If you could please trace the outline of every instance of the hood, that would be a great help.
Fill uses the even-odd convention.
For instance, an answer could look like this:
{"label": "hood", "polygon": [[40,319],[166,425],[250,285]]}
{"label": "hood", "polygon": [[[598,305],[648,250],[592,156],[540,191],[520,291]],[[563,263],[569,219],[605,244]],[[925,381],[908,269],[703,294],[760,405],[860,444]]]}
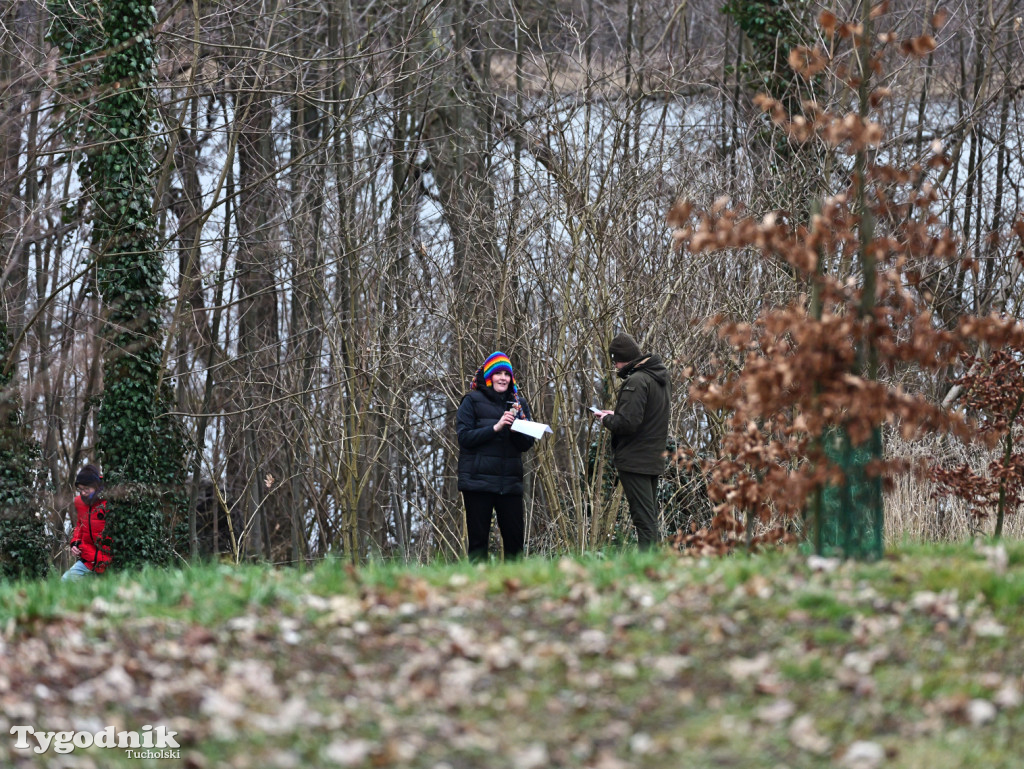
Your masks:
{"label": "hood", "polygon": [[659,355],[645,355],[630,365],[622,368],[618,373],[619,378],[625,379],[634,373],[642,370],[651,376],[659,385],[664,386],[669,385],[669,372]]}

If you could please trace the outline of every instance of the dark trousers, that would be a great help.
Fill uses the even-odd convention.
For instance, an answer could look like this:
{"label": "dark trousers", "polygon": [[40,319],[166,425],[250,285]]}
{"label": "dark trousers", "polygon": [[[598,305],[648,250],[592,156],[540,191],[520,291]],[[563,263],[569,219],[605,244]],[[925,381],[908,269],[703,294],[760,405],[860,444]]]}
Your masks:
{"label": "dark trousers", "polygon": [[625,472],[619,471],[618,476],[628,502],[630,514],[636,528],[639,547],[643,550],[653,547],[660,541],[660,535],[658,522],[659,514],[657,498],[658,476]]}
{"label": "dark trousers", "polygon": [[525,533],[522,495],[504,495],[486,492],[462,491],[466,512],[468,543],[467,551],[470,560],[483,560],[487,558],[492,516],[492,511],[496,513],[503,546],[504,558],[508,560],[520,557],[523,551]]}

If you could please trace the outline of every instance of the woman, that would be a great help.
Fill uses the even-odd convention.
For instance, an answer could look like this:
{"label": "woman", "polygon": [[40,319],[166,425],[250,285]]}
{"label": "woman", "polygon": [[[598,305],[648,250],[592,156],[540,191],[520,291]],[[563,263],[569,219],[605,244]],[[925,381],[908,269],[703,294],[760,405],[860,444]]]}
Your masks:
{"label": "woman", "polygon": [[77,560],[63,576],[62,580],[76,580],[86,576],[103,573],[111,559],[107,539],[102,535],[106,524],[107,502],[101,497],[102,477],[97,467],[87,463],[76,476],[76,489],[79,493],[74,502],[76,513],[76,524],[70,545],[71,553]]}
{"label": "woman", "polygon": [[477,371],[469,392],[463,399],[457,412],[457,427],[460,450],[458,466],[458,487],[464,498],[468,538],[468,555],[471,560],[486,560],[493,511],[497,516],[505,559],[517,558],[522,554],[524,543],[523,486],[522,453],[533,447],[534,439],[524,434],[512,431],[511,427],[516,418],[531,419],[529,407],[518,391],[510,361],[504,353],[499,351],[491,354]]}

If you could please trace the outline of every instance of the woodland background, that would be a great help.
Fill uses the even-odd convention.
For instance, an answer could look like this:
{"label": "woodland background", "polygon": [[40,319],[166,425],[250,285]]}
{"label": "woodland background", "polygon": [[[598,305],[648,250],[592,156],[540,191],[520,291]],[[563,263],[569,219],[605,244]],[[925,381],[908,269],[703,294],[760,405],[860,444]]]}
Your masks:
{"label": "woodland background", "polygon": [[[31,501],[0,500],[17,513],[32,509],[57,541],[66,529],[75,471],[88,459],[105,463],[123,442],[101,413],[113,374],[103,234],[125,221],[97,215],[101,148],[140,140],[152,159],[134,203],[152,244],[119,250],[153,255],[143,271],[161,300],[128,331],[144,338],[154,404],[185,443],[172,460],[166,479],[181,497],[165,527],[178,554],[246,553],[283,564],[334,553],[357,561],[377,554],[419,560],[461,551],[462,508],[455,484],[454,412],[478,364],[493,349],[506,350],[537,416],[554,427],[531,457],[526,504],[531,552],[582,551],[624,538],[622,506],[604,470],[607,445],[586,407],[613,404],[615,384],[606,344],[621,329],[632,333],[677,372],[671,432],[677,445],[712,458],[719,449],[725,420],[688,396],[689,377],[708,373],[725,344],[709,321],[721,315],[744,322],[797,298],[804,287],[791,270],[744,247],[694,253],[674,248],[665,213],[682,196],[707,209],[724,196],[756,217],[779,210],[805,218],[816,200],[847,188],[853,159],[799,148],[757,108],[755,95],[766,91],[789,107],[808,99],[832,110],[857,109],[847,75],[857,51],[821,31],[821,13],[860,19],[858,3],[674,1],[249,2],[5,2],[0,18],[0,247],[5,415],[33,449],[23,468],[38,472]],[[1022,2],[900,2],[879,9],[874,31],[911,42],[934,35],[922,50],[887,49],[875,77],[887,96],[872,107],[887,131],[876,152],[894,166],[909,168],[940,145],[949,162],[934,174],[939,218],[956,234],[957,256],[922,277],[919,292],[937,327],[953,329],[963,315],[1021,317],[1022,265],[1016,240],[1003,235],[1021,210]],[[906,476],[886,492],[887,538],[957,539],[990,527],[921,477]],[[947,437],[913,441],[886,432],[886,455],[985,466],[986,451]],[[678,468],[664,484],[668,530],[707,518],[701,475]],[[145,130],[99,137],[90,130],[121,83],[146,105]],[[879,375],[939,404],[947,397],[959,371],[899,370]],[[97,87],[91,73],[109,56],[131,50],[152,40],[153,66]],[[830,53],[825,69],[809,80],[793,74],[789,53],[815,45]],[[112,47],[110,30],[133,13],[145,23]],[[823,268],[840,279],[860,280],[855,263],[837,259]],[[93,49],[74,36],[100,30]]]}

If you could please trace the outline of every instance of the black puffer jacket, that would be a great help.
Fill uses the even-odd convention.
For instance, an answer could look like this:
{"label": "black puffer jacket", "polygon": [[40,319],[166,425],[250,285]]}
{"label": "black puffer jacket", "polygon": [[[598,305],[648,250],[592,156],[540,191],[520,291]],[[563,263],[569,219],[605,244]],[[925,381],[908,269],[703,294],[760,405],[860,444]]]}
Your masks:
{"label": "black puffer jacket", "polygon": [[620,388],[614,414],[603,418],[602,423],[612,434],[613,464],[619,471],[659,476],[664,470],[670,408],[671,384],[669,374],[660,357],[652,354],[621,368],[617,375],[625,380]]}
{"label": "black puffer jacket", "polygon": [[[523,495],[523,468],[522,453],[533,447],[534,439],[522,433],[513,432],[508,427],[496,433],[492,428],[513,403],[511,393],[498,394],[488,386],[469,392],[462,400],[457,413],[457,430],[460,449],[458,464],[458,490],[513,495]],[[520,396],[524,419],[531,419],[529,407],[524,398]]]}

